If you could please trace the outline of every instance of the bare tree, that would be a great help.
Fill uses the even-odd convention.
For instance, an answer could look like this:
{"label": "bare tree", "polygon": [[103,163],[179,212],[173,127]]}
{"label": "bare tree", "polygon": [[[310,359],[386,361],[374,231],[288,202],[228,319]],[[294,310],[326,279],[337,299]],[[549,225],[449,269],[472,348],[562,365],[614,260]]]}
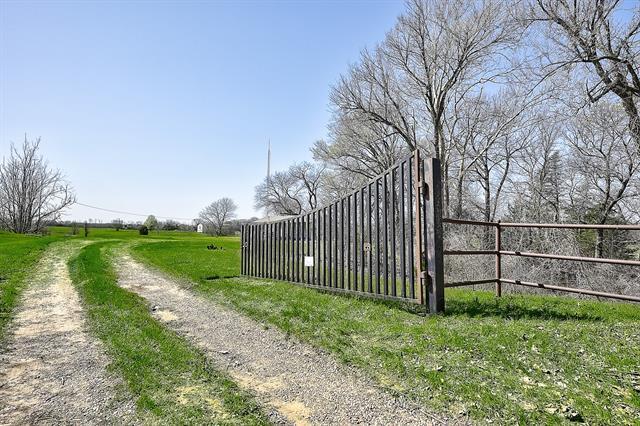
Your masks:
{"label": "bare tree", "polygon": [[371,179],[388,169],[404,156],[408,155],[410,151],[397,133],[386,133],[387,127],[355,114],[342,114],[338,112],[334,116],[334,120],[329,127],[329,141],[317,141],[311,149],[315,159],[329,165],[332,169],[346,172],[353,175],[361,175],[367,179]]}
{"label": "bare tree", "polygon": [[[530,222],[560,222],[562,212],[565,207],[564,196],[571,185],[571,179],[565,180],[564,168],[565,162],[563,150],[563,139],[564,127],[548,119],[543,123],[536,124],[533,129],[530,142],[518,155],[515,162],[514,178],[512,178],[512,182],[514,201],[511,207],[512,220]],[[517,212],[512,210],[517,208]]]}
{"label": "bare tree", "polygon": [[421,147],[426,149],[441,161],[444,188],[445,206],[450,202],[449,173],[451,147],[445,133],[445,123],[455,95],[462,96],[476,92],[484,85],[493,85],[504,82],[514,66],[505,59],[509,51],[516,48],[521,38],[518,21],[512,18],[511,9],[516,6],[501,0],[486,0],[470,2],[459,0],[410,0],[407,4],[407,11],[399,18],[395,28],[388,34],[385,41],[372,52],[364,50],[358,64],[354,65],[332,90],[331,101],[334,107],[342,113],[352,115],[364,122],[369,121],[380,124],[379,137],[381,141],[393,134],[399,136],[409,150]]}
{"label": "bare tree", "polygon": [[307,210],[314,210],[318,205],[318,194],[321,184],[324,171],[324,167],[308,162],[304,162],[295,164],[289,168],[289,174],[304,188],[303,192],[305,193],[306,199]]}
{"label": "bare tree", "polygon": [[595,102],[610,94],[618,98],[627,116],[629,129],[637,144],[640,148],[640,116],[637,103],[640,96],[640,4],[636,2],[634,13],[629,14],[630,18],[622,19],[619,13],[623,3],[619,0],[536,0],[537,6],[533,14],[533,19],[547,23],[550,30],[549,38],[553,47],[544,53],[548,60],[546,70],[549,75],[564,67],[584,72],[586,96],[590,102]]}
{"label": "bare tree", "polygon": [[500,54],[514,46],[521,36],[516,31],[518,24],[511,16],[506,2],[489,0],[470,2],[459,0],[446,1],[430,0],[411,0],[407,12],[400,17],[395,30],[388,35],[385,52],[389,60],[398,71],[416,99],[416,107],[424,111],[431,120],[433,151],[436,157],[443,160],[446,151],[443,124],[453,91],[465,87],[468,91],[472,87],[488,81],[496,82],[510,70],[510,65],[499,61]]}
{"label": "bare tree", "polygon": [[[451,175],[455,173],[454,200],[451,211],[454,216],[459,217],[463,214],[463,201],[470,198],[464,193],[470,191],[469,182],[479,183],[484,194],[483,220],[491,220],[495,218],[500,206],[500,196],[512,170],[514,155],[527,146],[529,130],[532,124],[537,118],[532,109],[544,99],[543,95],[530,92],[520,93],[516,87],[508,87],[491,95],[481,93],[477,96],[469,96],[456,102],[455,109],[445,123],[451,148],[449,159]],[[495,186],[491,181],[498,177]]]}
{"label": "bare tree", "polygon": [[325,170],[324,166],[308,162],[302,162],[291,166],[288,170],[277,172],[265,179],[255,190],[255,207],[266,209],[267,214],[288,215],[297,215],[316,208],[318,204],[319,193]]}
{"label": "bare tree", "polygon": [[402,138],[411,151],[416,149],[420,138],[419,129],[422,122],[421,118],[411,105],[412,100],[410,94],[404,92],[400,78],[385,54],[384,45],[380,45],[373,53],[365,49],[361,54],[360,62],[350,67],[349,71],[341,77],[338,83],[332,88],[330,100],[338,115],[347,115],[363,123],[370,122],[379,124],[381,136],[395,134]]}
{"label": "bare tree", "polygon": [[361,175],[352,173],[341,169],[328,169],[324,174],[322,181],[322,190],[319,194],[319,205],[327,205],[348,195],[356,189],[366,184],[368,179]]}
{"label": "bare tree", "polygon": [[[570,193],[571,209],[575,218],[581,222],[604,224],[621,212],[621,205],[629,200],[640,196],[637,183],[640,166],[640,156],[626,125],[622,124],[623,111],[616,105],[602,103],[592,111],[580,113],[568,127],[566,138],[570,148],[569,165],[575,184]],[[596,257],[602,257],[603,249],[603,231],[598,229],[595,253]]]}
{"label": "bare tree", "polygon": [[230,220],[236,217],[237,206],[231,198],[225,197],[215,201],[201,211],[199,217],[204,223],[206,228],[211,229],[217,235],[222,235],[226,223]]}
{"label": "bare tree", "polygon": [[0,227],[16,233],[41,232],[47,222],[57,220],[65,209],[75,202],[75,196],[71,187],[59,170],[51,169],[43,158],[38,154],[40,139],[33,141],[28,141],[25,135],[24,144],[18,149],[12,143],[9,156],[0,165]]}

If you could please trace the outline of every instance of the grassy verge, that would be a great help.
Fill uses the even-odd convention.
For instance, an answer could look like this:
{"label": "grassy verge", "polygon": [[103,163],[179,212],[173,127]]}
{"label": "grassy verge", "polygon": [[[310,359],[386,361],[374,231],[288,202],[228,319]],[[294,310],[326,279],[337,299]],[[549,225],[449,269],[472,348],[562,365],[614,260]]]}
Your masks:
{"label": "grassy verge", "polygon": [[583,420],[592,424],[636,424],[640,414],[640,306],[630,304],[604,303],[551,296],[506,296],[498,300],[489,292],[457,290],[447,290],[447,315],[423,318],[399,305],[326,294],[282,282],[237,278],[211,280],[206,277],[238,275],[238,258],[229,252],[238,244],[224,239],[219,244],[229,249],[218,253],[207,251],[202,242],[161,243],[140,245],[132,250],[137,257],[170,273],[191,280],[197,291],[259,320],[270,323],[306,341],[331,352],[344,362],[359,367],[388,389],[408,395],[428,407],[455,415],[464,414],[479,420],[490,420],[497,423],[552,424]]}
{"label": "grassy verge", "polygon": [[4,233],[0,233],[0,343],[3,339],[6,325],[11,317],[25,284],[25,279],[48,245],[58,238],[52,237],[45,237],[27,236]]}
{"label": "grassy verge", "polygon": [[210,365],[203,354],[174,333],[166,329],[151,316],[145,303],[141,298],[119,287],[116,282],[116,277],[104,252],[114,245],[108,242],[92,244],[82,249],[78,256],[70,261],[70,268],[73,281],[80,293],[92,328],[105,345],[113,362],[112,366],[121,374],[136,400],[141,417],[148,423],[183,424],[268,424],[267,420],[251,396],[243,392],[229,379]]}

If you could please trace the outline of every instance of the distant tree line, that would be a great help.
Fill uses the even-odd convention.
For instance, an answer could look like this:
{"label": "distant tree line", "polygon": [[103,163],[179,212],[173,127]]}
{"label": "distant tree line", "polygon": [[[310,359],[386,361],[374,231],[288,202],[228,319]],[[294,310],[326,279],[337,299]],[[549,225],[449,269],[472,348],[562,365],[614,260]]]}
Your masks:
{"label": "distant tree line", "polygon": [[[73,235],[77,235],[80,224],[76,221],[61,221],[62,212],[76,202],[75,195],[70,185],[59,170],[50,168],[48,164],[39,153],[40,139],[29,141],[26,136],[22,146],[11,145],[8,158],[4,158],[0,164],[0,230],[6,230],[17,233],[45,233],[47,226],[61,225],[70,227]],[[203,225],[206,233],[213,235],[227,235],[237,233],[247,220],[236,220],[237,206],[232,199],[225,197],[213,202],[202,210],[198,218],[191,223],[185,224],[172,219],[159,220],[153,215],[149,215],[144,221],[126,222],[120,217],[104,223],[88,220],[81,223],[86,237],[90,228],[113,228],[117,231],[124,229],[138,229],[143,236],[154,231],[196,231],[198,224]]]}
{"label": "distant tree line", "polygon": [[237,208],[232,200],[228,198],[224,198],[207,206],[196,219],[188,223],[181,222],[172,219],[158,220],[154,215],[150,215],[143,221],[128,221],[118,218],[108,221],[91,220],[85,221],[63,220],[47,221],[45,226],[62,226],[71,228],[74,235],[78,233],[78,228],[86,225],[91,228],[123,230],[138,230],[143,226],[149,231],[178,231],[193,232],[197,230],[198,224],[203,224],[205,233],[212,235],[235,235],[240,232],[242,225],[253,222],[259,218],[237,219],[235,212]]}

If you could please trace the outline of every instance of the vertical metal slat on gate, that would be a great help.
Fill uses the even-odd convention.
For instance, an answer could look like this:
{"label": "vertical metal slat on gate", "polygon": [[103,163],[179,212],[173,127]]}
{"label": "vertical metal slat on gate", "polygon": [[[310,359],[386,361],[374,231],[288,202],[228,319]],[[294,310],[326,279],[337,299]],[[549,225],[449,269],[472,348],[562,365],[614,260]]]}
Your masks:
{"label": "vertical metal slat on gate", "polygon": [[[430,312],[444,311],[443,257],[442,236],[442,193],[439,162],[435,159],[422,159],[417,150],[408,158],[402,160],[361,187],[331,204],[292,218],[274,222],[247,224],[241,227],[240,271],[242,275],[285,280],[335,290],[424,304],[428,306]],[[312,264],[307,267],[306,256],[312,260]]]}

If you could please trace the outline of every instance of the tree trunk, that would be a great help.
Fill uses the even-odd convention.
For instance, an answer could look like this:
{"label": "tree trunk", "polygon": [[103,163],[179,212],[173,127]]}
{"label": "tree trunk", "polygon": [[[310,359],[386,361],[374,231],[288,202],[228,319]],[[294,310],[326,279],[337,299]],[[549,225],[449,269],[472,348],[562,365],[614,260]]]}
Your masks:
{"label": "tree trunk", "polygon": [[629,119],[629,123],[628,125],[630,132],[636,143],[638,151],[640,152],[640,114],[637,107],[635,103],[634,95],[630,93],[626,90],[612,90],[621,98],[622,104],[625,111]]}
{"label": "tree trunk", "polygon": [[[484,199],[484,221],[489,222],[491,219],[491,191],[490,176],[488,168],[485,167],[483,179]],[[485,244],[488,249],[492,247],[493,234],[492,233],[493,229],[490,227],[482,227],[485,228]]]}
{"label": "tree trunk", "polygon": [[463,204],[463,198],[462,185],[459,180],[458,184],[458,188],[456,196],[456,204],[454,212],[454,217],[457,218],[461,218],[462,216]]}
{"label": "tree trunk", "polygon": [[484,220],[488,222],[491,220],[491,191],[489,175],[488,172],[483,178],[484,182],[483,186],[484,192]]}
{"label": "tree trunk", "polygon": [[444,200],[443,211],[446,216],[450,216],[449,205],[450,207],[450,192],[449,169],[449,165],[441,162],[443,172],[441,173],[445,176],[442,176],[444,188]]}
{"label": "tree trunk", "polygon": [[597,228],[596,233],[595,258],[602,258],[603,256],[604,233],[604,229],[598,229]]}

